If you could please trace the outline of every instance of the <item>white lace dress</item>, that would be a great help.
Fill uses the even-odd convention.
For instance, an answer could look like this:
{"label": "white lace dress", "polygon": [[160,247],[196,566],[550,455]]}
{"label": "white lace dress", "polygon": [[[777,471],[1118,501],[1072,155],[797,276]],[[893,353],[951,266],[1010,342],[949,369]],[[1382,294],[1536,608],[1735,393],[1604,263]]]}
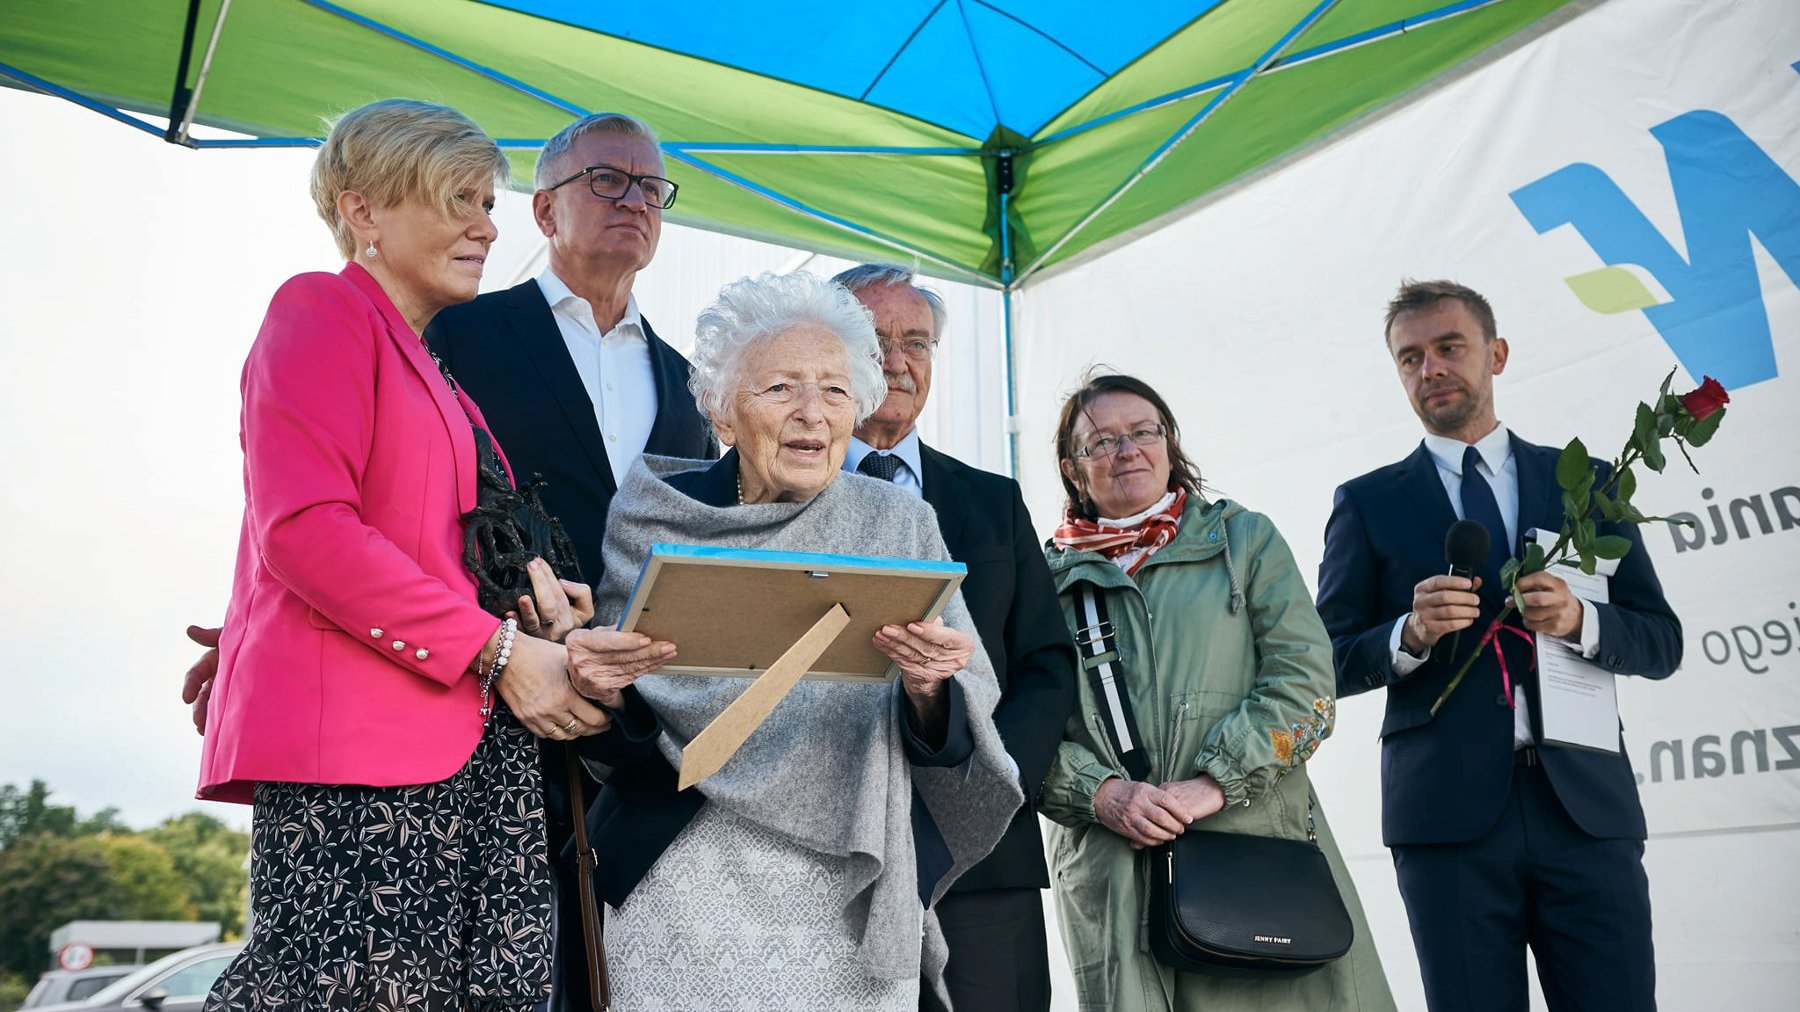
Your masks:
{"label": "white lace dress", "polygon": [[856,960],[856,945],[843,918],[845,861],[804,849],[708,803],[673,842],[619,910],[608,909],[604,935],[616,1012],[712,1012],[716,1010],[788,1010],[799,1012],[834,1010],[916,1010],[919,998],[919,980],[883,980],[866,975]]}

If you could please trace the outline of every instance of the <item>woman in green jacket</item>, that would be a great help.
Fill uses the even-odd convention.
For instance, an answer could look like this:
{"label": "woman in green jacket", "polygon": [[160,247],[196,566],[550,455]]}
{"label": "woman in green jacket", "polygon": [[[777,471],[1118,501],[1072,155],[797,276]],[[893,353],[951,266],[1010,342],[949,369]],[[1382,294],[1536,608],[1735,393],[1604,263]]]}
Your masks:
{"label": "woman in green jacket", "polygon": [[[1110,374],[1091,379],[1065,403],[1055,444],[1069,506],[1046,554],[1073,635],[1091,623],[1078,617],[1084,584],[1100,594],[1117,635],[1118,668],[1151,769],[1140,781],[1129,776],[1101,722],[1106,712],[1086,677],[1048,781],[1041,811],[1056,824],[1047,843],[1063,935],[1082,1010],[1392,1010],[1394,1005],[1356,893],[1309,784],[1304,763],[1333,728],[1335,681],[1330,643],[1287,545],[1268,519],[1227,500],[1206,501],[1197,469],[1181,450],[1175,422],[1161,396],[1138,379]],[[1312,825],[1355,924],[1356,942],[1345,957],[1305,975],[1215,976],[1175,971],[1156,962],[1147,947],[1146,851],[1190,828],[1305,840]]]}

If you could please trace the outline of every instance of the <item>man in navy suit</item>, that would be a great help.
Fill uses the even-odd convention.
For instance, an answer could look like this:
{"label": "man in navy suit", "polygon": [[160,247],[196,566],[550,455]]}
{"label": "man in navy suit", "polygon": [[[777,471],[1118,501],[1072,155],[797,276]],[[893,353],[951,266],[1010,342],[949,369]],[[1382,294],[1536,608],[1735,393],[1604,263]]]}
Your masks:
{"label": "man in navy suit", "polygon": [[[959,879],[935,907],[950,951],[944,979],[955,1008],[1000,1012],[1048,1009],[1050,998],[1047,945],[1041,893],[1049,884],[1035,807],[1075,698],[1075,655],[1038,539],[1015,480],[970,467],[922,443],[915,425],[930,392],[934,348],[942,334],[945,312],[938,294],[916,284],[913,270],[898,265],[864,264],[833,279],[849,288],[872,314],[881,345],[888,392],[884,403],[854,434],[843,467],[888,480],[912,491],[933,506],[951,557],[969,567],[961,589],[1002,690],[993,719],[1019,775],[1026,799],[992,853]],[[917,798],[913,812],[923,894],[950,867],[949,855]],[[921,1006],[936,1008],[929,989],[922,989]]]}
{"label": "man in navy suit", "polygon": [[[1541,744],[1531,716],[1537,698],[1531,646],[1522,635],[1499,635],[1515,690],[1509,697],[1491,644],[1434,718],[1431,707],[1500,609],[1499,570],[1530,528],[1557,529],[1563,519],[1554,448],[1527,443],[1498,423],[1492,379],[1503,372],[1510,352],[1485,298],[1463,285],[1436,281],[1405,284],[1388,306],[1387,347],[1427,436],[1411,456],[1342,484],[1327,526],[1319,583],[1319,610],[1333,639],[1340,697],[1385,687],[1388,699],[1382,730],[1383,841],[1391,848],[1431,1008],[1459,1012],[1527,1009],[1525,950],[1530,945],[1550,1009],[1646,1010],[1655,1008],[1650,908],[1642,857],[1646,828],[1633,772],[1622,746],[1617,754]],[[1562,641],[1611,672],[1665,679],[1682,660],[1682,633],[1633,524],[1602,526],[1632,542],[1610,585],[1610,603],[1584,602],[1550,571],[1521,579],[1523,630]],[[1447,576],[1443,544],[1449,526],[1465,517],[1489,528],[1493,546],[1477,577]]]}
{"label": "man in navy suit", "polygon": [[[709,459],[717,449],[687,387],[690,363],[656,335],[631,294],[636,275],[650,263],[659,241],[662,212],[675,199],[676,187],[667,180],[657,138],[645,124],[621,114],[596,114],[573,122],[545,145],[538,158],[532,204],[535,221],[548,242],[548,268],[535,279],[440,312],[425,334],[429,345],[480,407],[521,485],[540,474],[546,482],[541,494],[547,511],[561,520],[576,549],[585,582],[598,585],[602,575],[601,546],[609,505],[631,464],[643,453]],[[571,743],[540,741],[549,849],[557,875],[555,965],[551,1010],[586,1009],[590,1005],[577,877],[569,844],[574,830],[567,752],[595,741],[584,737]],[[591,807],[600,787],[582,770],[583,801]]]}

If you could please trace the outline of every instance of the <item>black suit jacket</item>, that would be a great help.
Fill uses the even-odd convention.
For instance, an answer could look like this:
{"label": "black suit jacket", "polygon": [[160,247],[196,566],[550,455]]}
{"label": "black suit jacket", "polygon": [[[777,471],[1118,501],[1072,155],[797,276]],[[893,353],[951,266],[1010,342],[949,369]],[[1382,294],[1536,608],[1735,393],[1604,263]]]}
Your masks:
{"label": "black suit jacket", "polygon": [[[594,409],[539,285],[529,280],[504,292],[490,293],[440,312],[425,333],[426,341],[482,411],[521,485],[537,473],[548,483],[541,493],[548,512],[560,519],[576,547],[586,582],[598,586],[602,576],[601,545],[607,511],[617,486]],[[717,451],[709,427],[686,387],[692,368],[644,322],[657,398],[657,414],[644,453],[691,458],[711,458]]]}
{"label": "black suit jacket", "polygon": [[[1465,634],[1456,662],[1437,654],[1403,678],[1395,675],[1389,644],[1394,623],[1410,610],[1416,582],[1445,572],[1443,538],[1456,516],[1432,459],[1422,444],[1411,456],[1341,485],[1327,527],[1319,580],[1319,611],[1333,640],[1340,697],[1386,687],[1387,703],[1382,729],[1383,842],[1392,845],[1454,843],[1475,840],[1495,824],[1508,794],[1513,760],[1512,719],[1491,646],[1434,719],[1429,710],[1472,645],[1474,636]],[[1633,545],[1610,582],[1611,603],[1594,605],[1600,626],[1598,663],[1616,673],[1664,679],[1679,666],[1682,655],[1681,626],[1669,606],[1634,524],[1601,524],[1602,531],[1627,537]],[[1618,755],[1549,746],[1541,752],[1546,773],[1565,809],[1584,831],[1596,837],[1644,839],[1645,825],[1632,768],[1622,749]],[[1554,472],[1559,450],[1525,442],[1512,436],[1519,478],[1518,531],[1559,528],[1563,511]],[[1510,672],[1532,693],[1536,689],[1528,645],[1504,635]],[[1478,635],[1502,604],[1496,588],[1482,588],[1483,614],[1473,628]]]}
{"label": "black suit jacket", "polygon": [[998,679],[1002,696],[993,718],[1008,752],[1019,766],[1026,801],[991,855],[953,884],[952,892],[1002,888],[1045,888],[1049,884],[1035,808],[1076,698],[1075,657],[1049,571],[1016,481],[971,467],[930,447],[920,445],[923,497],[936,510],[941,534],[952,557],[969,568],[961,590]]}

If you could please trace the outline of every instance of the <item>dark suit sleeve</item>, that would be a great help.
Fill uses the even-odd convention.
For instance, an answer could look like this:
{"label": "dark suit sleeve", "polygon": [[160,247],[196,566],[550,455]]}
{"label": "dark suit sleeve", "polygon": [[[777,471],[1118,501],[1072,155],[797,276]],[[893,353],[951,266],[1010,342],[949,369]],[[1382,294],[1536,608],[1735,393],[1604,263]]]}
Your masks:
{"label": "dark suit sleeve", "polygon": [[1016,568],[1014,596],[1005,624],[1004,635],[1008,665],[1008,692],[997,708],[993,719],[1010,755],[1018,766],[1028,808],[1036,807],[1076,698],[1076,657],[1042,550],[1038,547],[1032,522],[1016,483],[1010,483],[1013,518],[1012,554]]}
{"label": "dark suit sleeve", "polygon": [[655,743],[662,731],[660,719],[634,686],[627,686],[622,692],[622,706],[616,709],[591,700],[612,717],[612,724],[606,731],[577,739],[570,743],[582,758],[616,768],[630,766],[660,755]]}
{"label": "dark suit sleeve", "polygon": [[1327,524],[1318,584],[1318,611],[1331,638],[1337,675],[1337,696],[1344,697],[1385,686],[1396,680],[1390,649],[1393,624],[1401,615],[1378,613],[1380,597],[1378,563],[1353,494],[1345,487],[1339,486]]}
{"label": "dark suit sleeve", "polygon": [[1654,679],[1666,678],[1680,665],[1683,655],[1682,626],[1665,599],[1664,593],[1636,524],[1602,524],[1602,532],[1623,536],[1632,542],[1610,581],[1610,603],[1587,605],[1595,608],[1599,623],[1599,644],[1595,661],[1616,674],[1635,674]]}
{"label": "dark suit sleeve", "polygon": [[926,767],[954,767],[962,764],[973,754],[973,739],[968,727],[968,713],[962,687],[952,679],[946,686],[947,721],[944,741],[935,747],[922,735],[913,718],[911,707],[901,702],[906,717],[901,722],[900,732],[903,748],[911,765]]}

